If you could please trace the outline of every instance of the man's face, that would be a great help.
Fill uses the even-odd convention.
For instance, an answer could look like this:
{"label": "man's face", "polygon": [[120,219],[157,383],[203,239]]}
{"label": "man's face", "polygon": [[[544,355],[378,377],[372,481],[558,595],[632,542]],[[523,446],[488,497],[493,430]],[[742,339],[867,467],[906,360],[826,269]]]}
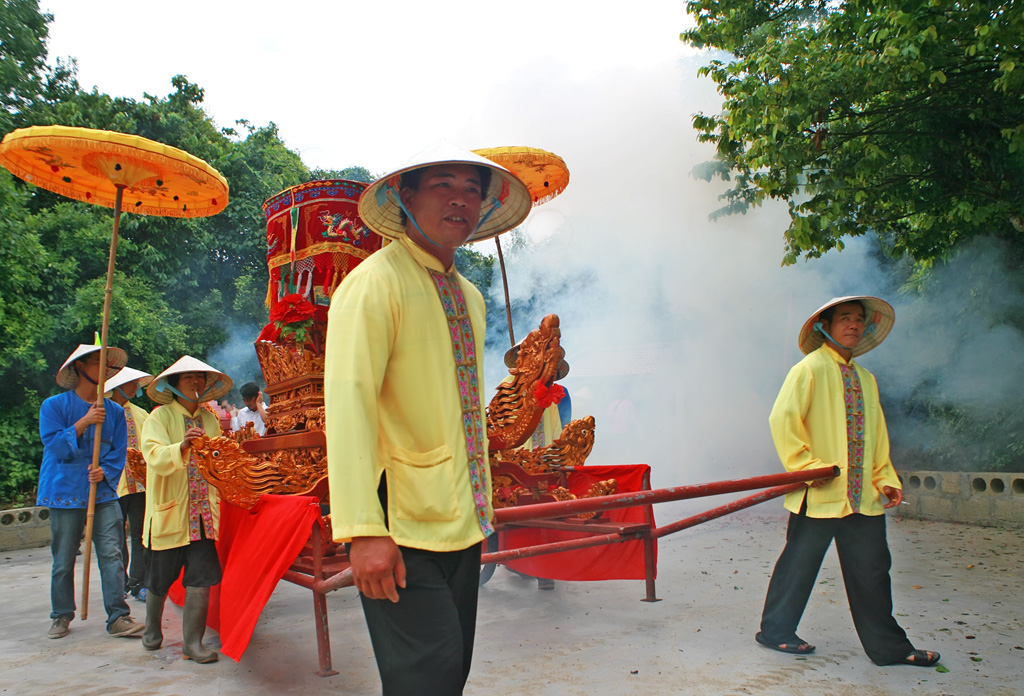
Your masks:
{"label": "man's face", "polygon": [[851,349],[859,343],[865,330],[865,311],[859,302],[848,302],[836,306],[831,320],[822,320],[823,327],[841,346]]}
{"label": "man's face", "polygon": [[438,246],[451,251],[464,244],[475,231],[479,221],[483,195],[478,169],[473,165],[456,164],[452,165],[435,165],[424,170],[418,189],[407,187],[401,190],[402,201],[428,239],[424,240],[411,222],[407,224],[407,232],[414,242],[428,251]]}
{"label": "man's face", "polygon": [[244,399],[244,405],[248,408],[253,411],[257,410],[257,405],[258,395],[252,397],[248,399]]}
{"label": "man's face", "polygon": [[93,383],[98,382],[99,352],[92,352],[83,358],[75,361],[76,371],[81,375],[85,375]]}
{"label": "man's face", "polygon": [[182,373],[178,381],[178,390],[185,395],[188,400],[194,402],[198,401],[198,396],[205,390],[206,382],[206,372],[187,372]]}

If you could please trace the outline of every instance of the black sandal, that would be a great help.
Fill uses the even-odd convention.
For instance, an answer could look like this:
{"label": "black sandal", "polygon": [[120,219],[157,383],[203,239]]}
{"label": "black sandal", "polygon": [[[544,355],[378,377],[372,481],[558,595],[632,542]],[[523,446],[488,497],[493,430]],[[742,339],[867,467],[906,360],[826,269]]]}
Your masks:
{"label": "black sandal", "polygon": [[756,642],[765,647],[781,652],[791,654],[809,654],[815,650],[815,646],[809,644],[796,637],[796,644],[784,643],[773,643],[767,640],[760,631],[755,636]]}
{"label": "black sandal", "polygon": [[914,650],[906,657],[901,660],[899,664],[903,664],[927,667],[934,665],[939,662],[941,656],[938,652],[921,650]]}

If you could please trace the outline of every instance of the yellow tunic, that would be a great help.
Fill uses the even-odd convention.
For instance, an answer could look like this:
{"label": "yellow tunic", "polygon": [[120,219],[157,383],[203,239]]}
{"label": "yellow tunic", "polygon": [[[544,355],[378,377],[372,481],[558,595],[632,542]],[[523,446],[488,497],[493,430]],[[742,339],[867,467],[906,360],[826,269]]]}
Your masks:
{"label": "yellow tunic", "polygon": [[[324,389],[331,512],[334,540],[342,542],[361,536],[390,536],[401,546],[437,551],[461,550],[484,539],[476,516],[451,336],[436,286],[426,270],[446,271],[437,259],[405,238],[373,254],[345,278],[332,298],[329,313]],[[477,372],[481,385],[481,420],[485,417],[482,391],[485,306],[481,293],[459,274],[475,338]],[[389,530],[378,502],[377,490],[382,473],[387,477]],[[490,505],[490,481],[485,457],[483,471],[489,517],[494,517]]]}
{"label": "yellow tunic", "polygon": [[[204,431],[211,437],[219,436],[221,432],[218,416],[201,407],[193,417],[176,400],[154,410],[146,421],[142,437],[142,451],[147,463],[147,491],[143,538],[143,544],[152,550],[164,550],[185,546],[190,542],[189,525],[189,484],[187,452],[183,458],[179,444],[185,439],[185,417],[201,418]],[[215,486],[208,485],[209,512],[212,517],[213,535],[207,533],[207,539],[217,539],[219,535],[220,499]]]}
{"label": "yellow tunic", "polygon": [[[780,458],[787,472],[837,465],[841,473],[826,485],[802,489],[786,495],[785,508],[797,514],[807,494],[807,516],[818,518],[838,518],[858,512],[867,515],[882,515],[886,499],[882,494],[883,486],[902,488],[890,459],[888,434],[873,375],[855,362],[847,362],[834,350],[826,344],[808,355],[791,369],[776,400],[769,419],[773,439]],[[839,366],[840,362],[854,366],[860,381],[864,403],[864,481],[859,510],[853,510],[847,497],[847,474],[848,448],[844,384]]]}
{"label": "yellow tunic", "polygon": [[[125,405],[125,413],[128,432],[128,447],[141,450],[141,442],[143,426],[149,415],[147,411],[129,401]],[[126,464],[117,488],[118,497],[122,497],[134,493],[145,492],[145,487],[141,481],[132,480],[133,486],[129,482],[129,472]],[[133,442],[133,423],[135,437]]]}

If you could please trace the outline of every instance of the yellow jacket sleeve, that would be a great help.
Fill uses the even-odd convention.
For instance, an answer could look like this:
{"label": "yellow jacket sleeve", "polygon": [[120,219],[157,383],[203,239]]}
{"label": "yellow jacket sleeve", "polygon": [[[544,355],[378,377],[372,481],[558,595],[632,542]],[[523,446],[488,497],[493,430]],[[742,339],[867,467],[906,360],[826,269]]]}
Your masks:
{"label": "yellow jacket sleeve", "polygon": [[814,373],[801,362],[789,372],[770,414],[769,423],[774,443],[779,457],[785,469],[790,472],[816,468],[836,464],[834,461],[824,462],[811,451],[811,439],[807,427],[806,420],[815,388]]}
{"label": "yellow jacket sleeve", "polygon": [[390,535],[376,494],[383,468],[378,455],[378,400],[394,340],[399,310],[391,304],[389,288],[374,275],[365,273],[349,276],[332,298],[329,314],[324,384],[332,524],[336,540],[348,542],[354,537]]}
{"label": "yellow jacket sleeve", "polygon": [[185,461],[182,456],[180,445],[184,438],[184,433],[170,432],[173,427],[171,419],[162,417],[170,412],[161,413],[162,409],[171,409],[173,405],[169,404],[154,412],[147,420],[143,428],[142,445],[142,452],[147,464],[147,474],[166,476],[176,471],[183,471],[185,467]]}

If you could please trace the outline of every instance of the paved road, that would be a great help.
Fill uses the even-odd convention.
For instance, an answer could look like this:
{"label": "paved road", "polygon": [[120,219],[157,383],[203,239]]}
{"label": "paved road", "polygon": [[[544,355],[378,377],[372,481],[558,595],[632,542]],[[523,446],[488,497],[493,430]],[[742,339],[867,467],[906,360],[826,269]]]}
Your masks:
{"label": "paved road", "polygon": [[[475,662],[465,694],[521,693],[536,696],[706,695],[871,696],[887,694],[1001,696],[1021,693],[1024,653],[1024,537],[1020,531],[908,520],[890,520],[889,536],[894,555],[893,581],[896,610],[917,647],[941,651],[946,672],[908,666],[877,668],[862,653],[852,626],[834,550],[829,553],[799,633],[819,649],[804,659],[757,647],[753,640],[770,571],[783,542],[784,522],[777,502],[665,538],[660,545],[658,592],[663,602],[642,603],[643,582],[559,583],[553,592],[539,592],[534,584],[500,568],[482,591]],[[49,549],[4,552],[0,566],[0,694],[103,696],[198,694],[253,696],[287,694],[350,694],[360,696],[379,693],[376,670],[357,599],[351,587],[329,596],[334,664],[341,674],[325,679],[314,675],[317,665],[310,593],[283,582],[266,607],[244,659],[200,666],[180,659],[180,609],[167,606],[164,648],[152,654],[143,650],[137,638],[113,639],[105,636],[98,573],[94,570],[89,621],[75,620],[66,639],[47,640]],[[655,509],[660,524],[682,516],[680,510],[661,505]],[[131,601],[137,619],[143,620],[144,604]]]}

